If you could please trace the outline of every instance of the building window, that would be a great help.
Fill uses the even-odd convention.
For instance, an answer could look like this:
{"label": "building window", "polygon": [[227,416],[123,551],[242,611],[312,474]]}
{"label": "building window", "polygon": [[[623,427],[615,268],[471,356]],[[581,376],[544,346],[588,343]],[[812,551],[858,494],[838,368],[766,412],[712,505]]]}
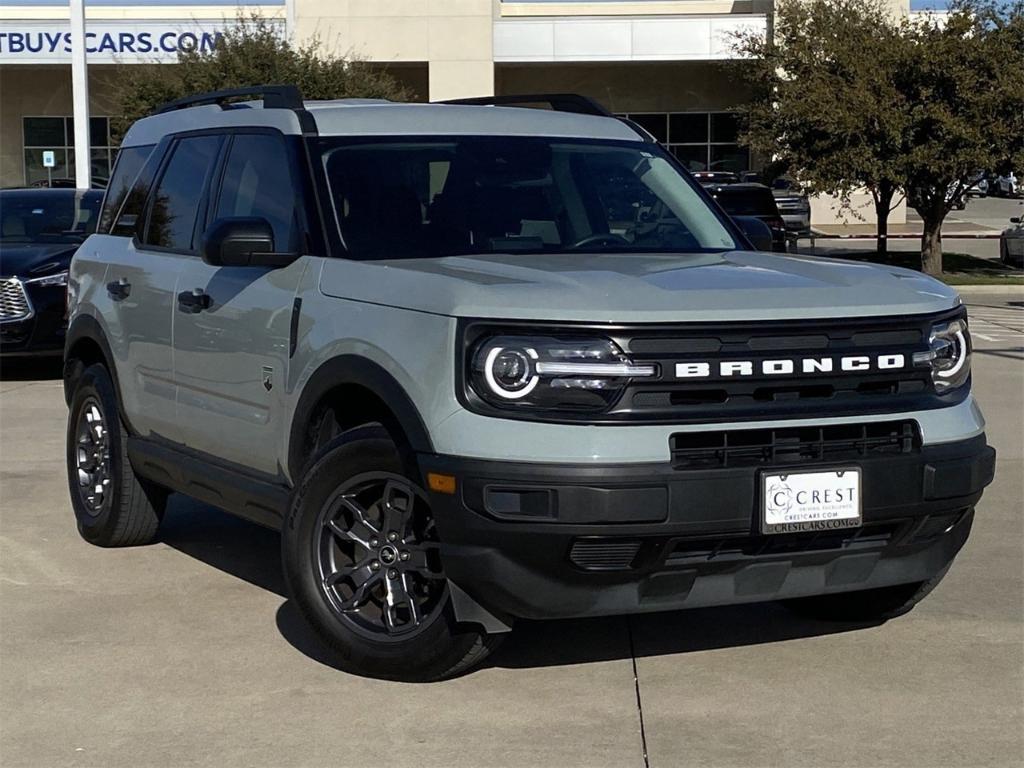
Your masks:
{"label": "building window", "polygon": [[[48,180],[75,179],[74,117],[24,117],[23,122],[23,136],[25,179],[27,185]],[[108,178],[116,149],[111,147],[109,132],[109,122],[107,117],[91,117],[90,122],[90,174],[95,184],[105,183]],[[43,164],[43,151],[54,151],[55,166],[48,170]]]}
{"label": "building window", "polygon": [[667,148],[691,171],[718,170],[739,172],[750,169],[750,151],[738,143],[739,124],[738,115],[727,112],[682,112],[678,113],[629,113],[624,115],[650,132],[656,140]]}

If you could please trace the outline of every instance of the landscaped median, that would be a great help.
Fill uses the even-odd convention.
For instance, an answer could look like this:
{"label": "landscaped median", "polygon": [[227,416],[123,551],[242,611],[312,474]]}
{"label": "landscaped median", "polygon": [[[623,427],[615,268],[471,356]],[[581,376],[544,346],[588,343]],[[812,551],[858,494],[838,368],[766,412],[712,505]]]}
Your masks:
{"label": "landscaped median", "polygon": [[[1012,268],[998,261],[973,256],[956,252],[945,252],[943,256],[943,274],[938,278],[949,285],[973,285],[1024,286],[1024,270]],[[852,260],[903,267],[913,269],[920,269],[920,254],[916,252],[890,252],[883,254],[876,251],[849,251],[842,254],[842,258]]]}

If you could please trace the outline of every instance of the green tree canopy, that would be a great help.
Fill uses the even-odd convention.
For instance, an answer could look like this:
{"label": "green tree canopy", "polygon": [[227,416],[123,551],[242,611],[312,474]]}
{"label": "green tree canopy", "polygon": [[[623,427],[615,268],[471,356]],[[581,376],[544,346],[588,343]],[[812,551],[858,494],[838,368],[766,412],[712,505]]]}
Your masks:
{"label": "green tree canopy", "polygon": [[902,52],[897,20],[880,0],[781,0],[777,3],[773,36],[746,35],[737,42],[743,57],[735,65],[738,75],[754,81],[757,97],[745,109],[745,141],[759,154],[772,158],[776,168],[786,168],[817,191],[847,200],[853,191],[866,188],[873,198],[879,223],[879,249],[885,248],[886,223],[901,183],[897,162],[901,154],[908,120],[901,107],[901,96],[891,78]]}
{"label": "green tree canopy", "polygon": [[881,236],[885,234],[887,216],[900,189],[923,218],[922,267],[930,273],[941,273],[941,223],[975,172],[1020,163],[1024,133],[1024,13],[1020,2],[985,5],[969,0],[955,6],[949,15],[913,19],[903,17],[878,0],[780,0],[776,7],[774,34],[767,38],[741,37],[736,46],[749,59],[737,62],[743,77],[753,77],[759,95],[746,110],[746,142],[821,192],[847,198],[854,189],[867,189],[874,198]]}
{"label": "green tree canopy", "polygon": [[942,270],[941,226],[947,213],[978,171],[1020,171],[1024,162],[1024,2],[984,4],[965,2],[958,4],[949,16],[908,22],[903,25],[904,53],[893,77],[902,98],[907,124],[899,175],[909,201],[923,219],[922,258],[924,271],[939,275]]}
{"label": "green tree canopy", "polygon": [[240,20],[226,30],[212,51],[191,51],[179,53],[177,64],[127,65],[117,68],[118,104],[112,128],[116,136],[121,136],[134,121],[150,113],[161,103],[196,93],[257,85],[281,83],[296,84],[307,99],[331,99],[351,97],[411,100],[417,96],[382,68],[356,59],[326,52],[319,37],[301,45],[292,45],[278,25],[256,14]]}

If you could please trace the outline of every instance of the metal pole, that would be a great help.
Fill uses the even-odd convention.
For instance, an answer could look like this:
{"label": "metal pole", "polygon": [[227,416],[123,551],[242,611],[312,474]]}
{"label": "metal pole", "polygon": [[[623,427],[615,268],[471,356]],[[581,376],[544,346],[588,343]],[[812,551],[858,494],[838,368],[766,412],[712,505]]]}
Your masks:
{"label": "metal pole", "polygon": [[86,58],[84,0],[70,0],[70,12],[74,130],[75,176],[76,188],[87,189],[91,186],[91,157],[89,135],[89,104],[88,81]]}

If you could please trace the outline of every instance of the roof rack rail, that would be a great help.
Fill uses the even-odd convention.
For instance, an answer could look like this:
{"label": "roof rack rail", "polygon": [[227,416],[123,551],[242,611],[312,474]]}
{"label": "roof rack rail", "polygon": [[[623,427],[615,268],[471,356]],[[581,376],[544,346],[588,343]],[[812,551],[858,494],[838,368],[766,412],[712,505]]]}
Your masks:
{"label": "roof rack rail", "polygon": [[441,104],[496,106],[505,106],[539,104],[547,104],[554,111],[568,112],[606,117],[613,117],[611,113],[595,100],[578,94],[568,93],[548,94],[506,95],[484,97],[462,98],[435,102]]}
{"label": "roof rack rail", "polygon": [[247,87],[202,93],[182,98],[165,103],[156,108],[153,114],[161,114],[200,105],[217,105],[225,109],[230,100],[246,96],[263,98],[263,108],[300,110],[304,108],[302,94],[296,86],[279,84]]}

